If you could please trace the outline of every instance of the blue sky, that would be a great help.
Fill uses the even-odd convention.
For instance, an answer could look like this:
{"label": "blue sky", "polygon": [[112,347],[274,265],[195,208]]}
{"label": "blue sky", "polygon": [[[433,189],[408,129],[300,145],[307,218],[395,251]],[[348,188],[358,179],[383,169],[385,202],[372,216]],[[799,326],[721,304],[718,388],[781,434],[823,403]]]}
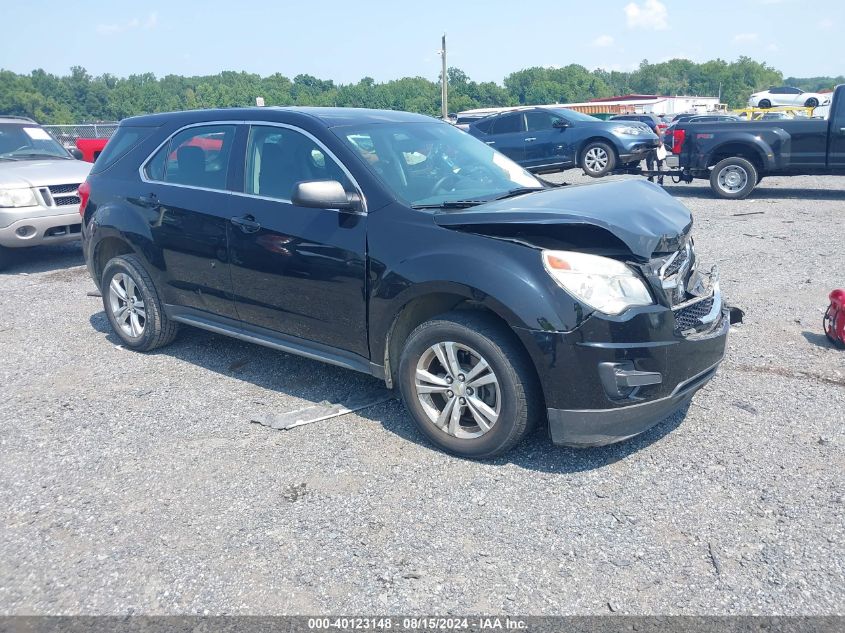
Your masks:
{"label": "blue sky", "polygon": [[3,0],[3,25],[0,41],[0,67],[22,73],[40,67],[52,73],[66,73],[71,65],[81,65],[94,75],[106,72],[122,76],[134,73],[214,74],[224,70],[244,70],[266,75],[278,72],[291,77],[302,72],[345,83],[370,75],[379,81],[405,76],[438,77],[440,34],[447,32],[450,66],[458,66],[476,80],[500,81],[510,72],[531,66],[561,66],[575,62],[590,68],[630,70],[643,59],[653,62],[679,57],[702,61],[718,57],[730,60],[744,54],[773,65],[789,77],[845,74],[845,0],[569,0],[524,2],[509,0],[414,2],[410,0],[339,0],[258,2],[251,0],[183,0],[134,2],[93,0]]}

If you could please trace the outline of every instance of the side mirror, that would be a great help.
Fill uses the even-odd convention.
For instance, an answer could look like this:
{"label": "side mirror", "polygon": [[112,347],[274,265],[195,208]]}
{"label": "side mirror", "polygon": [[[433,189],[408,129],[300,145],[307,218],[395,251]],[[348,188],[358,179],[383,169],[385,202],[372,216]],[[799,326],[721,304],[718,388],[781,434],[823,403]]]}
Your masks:
{"label": "side mirror", "polygon": [[83,160],[84,156],[82,152],[77,148],[73,148],[69,150],[71,154],[75,159],[79,160]]}
{"label": "side mirror", "polygon": [[354,210],[358,207],[359,201],[357,195],[347,193],[340,182],[332,180],[302,181],[295,185],[291,199],[292,204],[302,207],[311,208]]}
{"label": "side mirror", "polygon": [[554,121],[553,126],[554,128],[561,129],[572,127],[571,123],[567,121],[562,119],[559,119]]}

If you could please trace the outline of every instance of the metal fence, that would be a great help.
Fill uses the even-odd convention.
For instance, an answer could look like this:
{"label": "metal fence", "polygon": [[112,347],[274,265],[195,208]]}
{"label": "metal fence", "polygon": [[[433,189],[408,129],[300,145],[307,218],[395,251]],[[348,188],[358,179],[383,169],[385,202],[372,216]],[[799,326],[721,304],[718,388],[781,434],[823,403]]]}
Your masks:
{"label": "metal fence", "polygon": [[71,148],[76,147],[76,140],[80,138],[110,138],[116,130],[119,124],[116,122],[105,122],[103,123],[60,125],[46,125],[42,126],[58,140],[61,144],[67,148]]}

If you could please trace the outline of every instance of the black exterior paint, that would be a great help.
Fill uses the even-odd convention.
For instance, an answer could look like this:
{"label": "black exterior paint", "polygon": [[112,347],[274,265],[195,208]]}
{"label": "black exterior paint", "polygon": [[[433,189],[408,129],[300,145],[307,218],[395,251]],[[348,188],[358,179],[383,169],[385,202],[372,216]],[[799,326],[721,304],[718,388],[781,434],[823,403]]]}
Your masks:
{"label": "black exterior paint", "polygon": [[[549,409],[621,409],[632,403],[611,400],[602,388],[595,366],[605,360],[632,360],[637,369],[661,372],[662,384],[641,389],[641,399],[660,398],[696,373],[719,362],[725,348],[726,332],[720,329],[709,339],[692,341],[675,332],[672,310],[658,297],[657,305],[629,310],[619,317],[600,315],[565,293],[543,269],[541,247],[570,247],[611,255],[642,267],[651,255],[673,252],[688,236],[692,222],[689,211],[656,186],[638,181],[556,189],[457,211],[414,210],[394,199],[358,156],[341,143],[331,128],[354,122],[432,122],[418,115],[342,109],[265,108],[186,112],[133,118],[125,124],[155,128],[146,139],[106,169],[90,175],[91,194],[83,225],[83,244],[90,273],[99,286],[99,253],[120,243],[143,259],[172,317],[196,325],[384,377],[387,342],[398,315],[416,299],[444,294],[488,309],[510,325],[531,356]],[[229,192],[214,192],[142,181],[138,167],[171,134],[186,125],[214,121],[244,122],[257,120],[288,124],[314,135],[344,164],[360,187],[364,202],[360,213],[306,208],[243,194],[244,131],[239,131],[229,167]],[[260,229],[248,233],[231,220],[248,216]]]}
{"label": "black exterior paint", "polygon": [[787,120],[720,122],[686,122],[677,124],[676,129],[685,131],[685,139],[679,159],[680,167],[695,177],[709,177],[708,168],[714,165],[719,157],[745,155],[758,165],[760,175],[826,175],[845,174],[845,85],[840,85],[834,91],[828,120],[803,118]]}

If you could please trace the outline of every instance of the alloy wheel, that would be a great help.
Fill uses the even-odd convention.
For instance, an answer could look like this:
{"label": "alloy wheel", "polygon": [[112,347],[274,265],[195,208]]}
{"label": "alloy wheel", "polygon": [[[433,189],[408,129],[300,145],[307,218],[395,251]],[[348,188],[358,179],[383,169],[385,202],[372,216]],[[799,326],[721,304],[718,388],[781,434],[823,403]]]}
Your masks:
{"label": "alloy wheel", "polygon": [[607,166],[609,159],[607,151],[600,147],[593,147],[588,150],[585,155],[584,160],[585,165],[590,172],[598,172],[602,170]]}
{"label": "alloy wheel", "polygon": [[138,338],[143,334],[146,323],[146,314],[145,305],[137,285],[130,276],[124,273],[118,273],[113,276],[109,286],[109,305],[115,322],[120,328],[123,333],[132,338]]}
{"label": "alloy wheel", "polygon": [[416,366],[414,384],[418,399],[430,422],[445,433],[456,438],[471,439],[483,436],[497,423],[501,410],[501,393],[498,379],[490,365],[479,352],[464,344],[448,341],[433,344],[422,354]]}

